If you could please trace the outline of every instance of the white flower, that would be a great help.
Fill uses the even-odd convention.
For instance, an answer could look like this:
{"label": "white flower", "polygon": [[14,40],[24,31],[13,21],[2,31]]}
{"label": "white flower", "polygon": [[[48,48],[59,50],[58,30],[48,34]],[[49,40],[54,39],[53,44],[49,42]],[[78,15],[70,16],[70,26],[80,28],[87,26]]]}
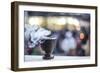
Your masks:
{"label": "white flower", "polygon": [[51,31],[45,29],[41,27],[39,27],[35,25],[31,26],[25,26],[26,30],[25,29],[25,33],[24,37],[25,35],[26,44],[24,44],[28,46],[26,47],[33,48],[40,43],[41,43],[42,38],[47,36],[51,34]]}

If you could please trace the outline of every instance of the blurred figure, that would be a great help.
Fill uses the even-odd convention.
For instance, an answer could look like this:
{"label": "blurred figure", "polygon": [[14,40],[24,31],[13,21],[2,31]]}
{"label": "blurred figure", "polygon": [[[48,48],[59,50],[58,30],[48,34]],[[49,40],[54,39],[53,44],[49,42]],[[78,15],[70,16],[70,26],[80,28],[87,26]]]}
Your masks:
{"label": "blurred figure", "polygon": [[85,56],[89,55],[90,50],[89,47],[89,33],[90,35],[89,30],[86,30],[90,28],[81,27],[80,36],[79,34],[80,43],[78,43],[77,48],[77,55],[80,56]]}
{"label": "blurred figure", "polygon": [[[72,32],[69,31],[65,33],[65,37],[61,42],[60,44],[62,45],[60,45],[62,50],[64,51],[65,55],[69,54],[70,50],[74,50],[76,49],[76,45],[77,45],[75,40],[72,35]],[[74,55],[76,55],[75,53]],[[75,51],[73,51],[73,52],[74,52]],[[72,52],[72,54],[73,54],[73,53]],[[70,55],[71,55],[71,54],[70,53]]]}
{"label": "blurred figure", "polygon": [[85,30],[90,28],[81,27],[80,38],[82,44],[85,45],[87,42],[89,38],[90,32],[89,34],[89,30]]}

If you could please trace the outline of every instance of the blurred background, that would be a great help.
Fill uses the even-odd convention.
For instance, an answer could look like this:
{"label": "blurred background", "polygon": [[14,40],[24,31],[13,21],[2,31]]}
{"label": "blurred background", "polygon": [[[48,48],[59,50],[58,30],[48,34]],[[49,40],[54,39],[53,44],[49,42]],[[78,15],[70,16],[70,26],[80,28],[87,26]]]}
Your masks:
{"label": "blurred background", "polygon": [[[90,14],[78,13],[72,13],[56,12],[45,12],[29,11],[24,11],[24,21],[25,25],[34,26],[32,25],[37,25],[41,27],[51,31],[51,32],[57,36],[57,43],[55,48],[54,49],[53,54],[63,56],[90,56],[90,44],[89,46],[90,42]],[[25,55],[40,55],[44,54],[44,52],[41,48],[39,44],[37,47],[33,48],[25,48]]]}

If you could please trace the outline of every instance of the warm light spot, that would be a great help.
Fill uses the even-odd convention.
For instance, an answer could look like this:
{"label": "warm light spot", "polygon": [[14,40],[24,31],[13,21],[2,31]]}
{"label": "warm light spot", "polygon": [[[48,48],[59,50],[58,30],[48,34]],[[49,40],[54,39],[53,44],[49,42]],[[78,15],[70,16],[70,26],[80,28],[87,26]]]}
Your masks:
{"label": "warm light spot", "polygon": [[34,17],[30,17],[28,23],[31,25],[41,25],[43,22],[43,18],[42,17],[32,16]]}
{"label": "warm light spot", "polygon": [[67,21],[65,17],[48,17],[47,22],[49,23],[47,24],[52,24],[61,25],[65,25]]}
{"label": "warm light spot", "polygon": [[66,18],[62,17],[60,18],[58,18],[56,22],[56,24],[61,25],[65,25],[66,23]]}
{"label": "warm light spot", "polygon": [[72,27],[68,29],[72,30],[70,29],[74,27],[75,27],[75,29],[79,31],[80,29],[80,24],[78,19],[71,17],[69,17],[68,16],[67,21],[68,26]]}
{"label": "warm light spot", "polygon": [[75,18],[71,17],[68,17],[67,22],[68,24],[72,25],[79,26],[79,20]]}
{"label": "warm light spot", "polygon": [[48,28],[52,30],[62,30],[66,24],[66,20],[67,22],[66,18],[61,16],[62,17],[58,16],[60,17],[53,16],[52,17],[48,17],[47,20],[47,25],[48,23],[47,28]]}
{"label": "warm light spot", "polygon": [[80,31],[80,29],[81,29],[79,25],[78,27],[77,25],[76,30]]}
{"label": "warm light spot", "polygon": [[48,17],[47,20],[47,24],[50,25],[57,23],[56,22],[56,17]]}

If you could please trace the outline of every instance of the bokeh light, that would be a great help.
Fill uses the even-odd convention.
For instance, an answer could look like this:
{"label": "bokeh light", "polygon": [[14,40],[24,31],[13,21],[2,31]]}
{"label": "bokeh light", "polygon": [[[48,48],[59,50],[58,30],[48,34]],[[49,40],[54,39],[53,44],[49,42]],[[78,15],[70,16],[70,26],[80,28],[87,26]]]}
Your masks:
{"label": "bokeh light", "polygon": [[59,25],[65,25],[67,21],[66,18],[62,17],[61,17],[57,19],[56,24]]}
{"label": "bokeh light", "polygon": [[67,20],[67,25],[68,23],[67,28],[70,30],[78,30],[79,32],[80,28],[80,24],[78,19],[72,17],[68,17]]}
{"label": "bokeh light", "polygon": [[39,16],[31,16],[33,17],[29,17],[28,23],[31,25],[42,25],[45,21],[45,19],[43,17]]}
{"label": "bokeh light", "polygon": [[65,26],[67,21],[65,17],[63,17],[59,16],[59,17],[54,16],[52,17],[48,17],[47,20],[47,28],[51,29],[52,30],[62,30]]}

